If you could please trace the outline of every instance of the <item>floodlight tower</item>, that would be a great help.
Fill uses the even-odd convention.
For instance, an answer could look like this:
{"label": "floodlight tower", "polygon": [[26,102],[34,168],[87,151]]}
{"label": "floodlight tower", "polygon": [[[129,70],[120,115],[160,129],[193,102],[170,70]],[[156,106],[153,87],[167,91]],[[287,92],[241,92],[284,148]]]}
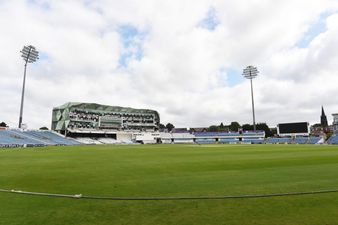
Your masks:
{"label": "floodlight tower", "polygon": [[26,75],[27,63],[31,63],[35,62],[38,58],[38,51],[36,51],[35,47],[31,45],[27,46],[24,46],[24,47],[20,52],[23,54],[21,55],[25,62],[24,69],[24,74],[22,91],[21,100],[20,112],[19,123],[19,128],[23,127],[22,126],[22,121],[23,109],[24,99],[25,87]]}
{"label": "floodlight tower", "polygon": [[250,79],[251,87],[252,106],[253,121],[254,131],[256,131],[255,115],[254,104],[253,87],[252,79],[256,78],[257,77],[259,72],[256,67],[252,66],[247,66],[243,71],[243,76],[248,79]]}

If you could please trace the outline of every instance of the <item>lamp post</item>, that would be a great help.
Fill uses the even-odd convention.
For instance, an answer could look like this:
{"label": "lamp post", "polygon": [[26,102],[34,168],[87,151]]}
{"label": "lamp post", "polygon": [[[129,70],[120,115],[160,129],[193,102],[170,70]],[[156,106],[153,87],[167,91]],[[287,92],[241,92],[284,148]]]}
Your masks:
{"label": "lamp post", "polygon": [[35,47],[31,45],[27,46],[24,46],[24,47],[20,52],[23,54],[21,55],[25,62],[24,69],[24,74],[22,91],[21,100],[20,112],[19,123],[19,128],[22,128],[22,117],[23,113],[24,97],[25,89],[26,75],[27,63],[31,63],[35,62],[38,58],[38,51],[36,51]]}
{"label": "lamp post", "polygon": [[252,66],[247,66],[243,71],[243,76],[248,79],[250,79],[251,89],[252,107],[253,121],[254,131],[256,131],[255,113],[254,104],[253,88],[253,84],[252,79],[253,79],[258,76],[259,71],[258,71],[256,67]]}

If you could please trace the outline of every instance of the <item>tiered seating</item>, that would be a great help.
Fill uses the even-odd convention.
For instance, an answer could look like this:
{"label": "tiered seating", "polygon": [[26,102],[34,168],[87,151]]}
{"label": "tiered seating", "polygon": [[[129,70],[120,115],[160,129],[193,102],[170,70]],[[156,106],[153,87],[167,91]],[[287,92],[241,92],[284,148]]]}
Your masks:
{"label": "tiered seating", "polygon": [[123,142],[120,141],[115,140],[117,139],[110,138],[98,138],[98,141],[104,144],[118,144]]}
{"label": "tiered seating", "polygon": [[[238,132],[231,132],[233,133],[227,132],[195,132],[194,134],[197,138],[195,142],[199,144],[209,144],[216,143],[216,138],[219,137],[229,137],[227,138],[219,138],[218,143],[237,143],[238,141],[239,140],[234,137],[240,136]],[[200,137],[204,137],[205,138],[202,138]]]}
{"label": "tiered seating", "polygon": [[261,144],[265,143],[265,140],[263,139],[251,139],[251,143],[254,144]]}
{"label": "tiered seating", "polygon": [[205,139],[196,139],[196,141],[194,141],[198,144],[212,144],[216,143],[216,140],[212,138],[207,138]]}
{"label": "tiered seating", "polygon": [[1,132],[0,135],[0,141],[1,145],[9,145],[13,143],[14,142],[12,138],[10,137],[9,136],[7,132],[5,131],[0,131]]}
{"label": "tiered seating", "polygon": [[338,135],[335,135],[331,136],[327,142],[329,144],[338,144]]}
{"label": "tiered seating", "polygon": [[317,144],[321,139],[321,137],[318,137],[313,136],[309,137],[295,137],[294,142],[296,144]]}
{"label": "tiered seating", "polygon": [[87,145],[94,144],[103,144],[99,141],[88,137],[77,137],[76,140],[81,143],[84,144],[89,144]]}
{"label": "tiered seating", "polygon": [[268,138],[266,141],[266,143],[273,144],[280,144],[291,143],[291,138]]}
{"label": "tiered seating", "polygon": [[53,132],[49,131],[26,131],[24,133],[30,136],[38,139],[48,145],[75,145],[79,144],[79,143],[73,140],[64,138],[64,137],[57,134]]}
{"label": "tiered seating", "polygon": [[265,132],[263,131],[255,131],[257,132],[251,131],[246,131],[241,134],[245,137],[246,135],[246,137],[249,136],[258,136],[263,137],[265,136]]}
{"label": "tiered seating", "polygon": [[[310,137],[308,143],[311,144],[316,144],[321,141],[322,138],[320,137]],[[323,140],[322,140],[323,142],[325,141]]]}
{"label": "tiered seating", "polygon": [[174,139],[174,143],[179,143],[181,144],[186,143],[193,143],[193,139]]}
{"label": "tiered seating", "polygon": [[217,141],[220,143],[226,144],[233,143],[238,143],[239,140],[234,138],[221,138]]}
{"label": "tiered seating", "polygon": [[294,142],[297,144],[307,144],[309,140],[309,138],[307,137],[295,137]]}
{"label": "tiered seating", "polygon": [[195,136],[189,133],[172,133],[172,136],[171,137],[175,139],[191,139],[195,138]]}
{"label": "tiered seating", "polygon": [[65,138],[53,132],[49,131],[31,131],[11,130],[2,130],[4,131],[0,131],[0,147],[14,147],[31,146],[35,146],[58,145],[74,145],[79,144],[78,142],[71,140]]}
{"label": "tiered seating", "polygon": [[288,137],[286,138],[270,138],[266,139],[266,143],[271,144],[286,144],[284,143],[293,144],[316,144],[322,139],[319,137],[296,137],[294,138]]}
{"label": "tiered seating", "polygon": [[173,136],[170,136],[174,139],[174,143],[193,143],[193,138],[194,140],[195,136],[189,133],[184,133],[184,132],[182,133],[174,133],[170,134]]}
{"label": "tiered seating", "polygon": [[227,133],[229,132],[196,132],[193,134],[197,137],[216,137],[227,136],[231,137],[235,136],[239,136],[239,133],[237,132]]}
{"label": "tiered seating", "polygon": [[250,138],[246,138],[241,141],[244,143],[259,144],[260,144],[264,143],[264,139],[262,138],[248,137]]}
{"label": "tiered seating", "polygon": [[26,145],[31,146],[41,146],[45,145],[45,144],[37,139],[33,138],[31,138],[23,133],[23,132],[15,130],[3,130],[5,131],[0,131],[1,140],[0,145],[4,146],[8,145],[8,147],[15,146],[22,146]]}
{"label": "tiered seating", "polygon": [[54,142],[51,138],[47,137],[44,135],[42,134],[45,132],[33,131],[29,131],[22,133],[25,134],[25,135],[40,141],[41,142],[46,145],[53,145],[58,144]]}

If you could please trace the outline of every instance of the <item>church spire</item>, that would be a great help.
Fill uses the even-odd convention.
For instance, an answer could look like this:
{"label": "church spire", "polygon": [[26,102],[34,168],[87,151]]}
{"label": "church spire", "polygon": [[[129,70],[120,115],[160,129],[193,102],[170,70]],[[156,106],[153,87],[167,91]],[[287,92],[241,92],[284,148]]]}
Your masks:
{"label": "church spire", "polygon": [[322,107],[321,119],[320,117],[321,121],[321,126],[323,127],[327,127],[328,125],[327,118],[325,114],[323,106]]}

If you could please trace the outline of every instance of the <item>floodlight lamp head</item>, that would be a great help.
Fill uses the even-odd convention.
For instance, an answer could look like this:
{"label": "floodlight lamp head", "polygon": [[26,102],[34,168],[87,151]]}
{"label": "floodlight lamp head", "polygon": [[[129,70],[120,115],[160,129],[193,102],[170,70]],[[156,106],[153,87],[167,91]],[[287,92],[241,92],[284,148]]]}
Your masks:
{"label": "floodlight lamp head", "polygon": [[258,76],[259,71],[258,71],[256,67],[252,66],[247,66],[243,71],[243,76],[248,79],[253,79]]}
{"label": "floodlight lamp head", "polygon": [[27,46],[23,46],[25,47],[20,51],[22,53],[22,57],[26,63],[32,63],[36,61],[38,58],[39,60],[38,53],[39,55],[38,51],[36,51],[35,47],[31,45]]}

